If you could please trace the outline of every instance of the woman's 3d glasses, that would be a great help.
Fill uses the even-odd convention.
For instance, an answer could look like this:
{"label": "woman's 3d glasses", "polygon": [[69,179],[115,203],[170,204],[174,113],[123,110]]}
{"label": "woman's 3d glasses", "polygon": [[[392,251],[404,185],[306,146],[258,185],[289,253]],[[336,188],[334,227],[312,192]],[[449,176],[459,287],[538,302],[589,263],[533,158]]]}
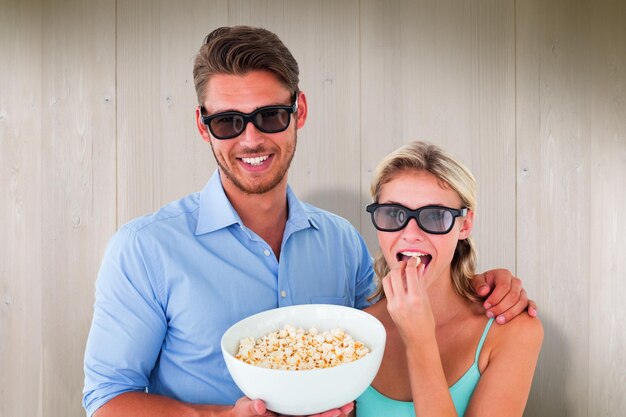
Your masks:
{"label": "woman's 3d glasses", "polygon": [[468,213],[468,208],[456,209],[436,205],[426,206],[413,210],[407,208],[399,204],[381,204],[373,203],[366,207],[367,212],[371,213],[372,222],[377,230],[387,232],[394,232],[403,229],[408,223],[411,218],[415,219],[419,227],[425,232],[431,234],[445,234],[449,233],[455,223],[455,218],[464,216]]}

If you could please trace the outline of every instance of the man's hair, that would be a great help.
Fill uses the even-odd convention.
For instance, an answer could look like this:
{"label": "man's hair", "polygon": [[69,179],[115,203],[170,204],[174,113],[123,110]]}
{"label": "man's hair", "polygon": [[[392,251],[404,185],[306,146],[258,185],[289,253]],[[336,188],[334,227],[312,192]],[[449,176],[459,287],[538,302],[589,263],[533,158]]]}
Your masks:
{"label": "man's hair", "polygon": [[[442,188],[454,190],[459,196],[463,205],[472,211],[476,211],[476,182],[470,171],[461,163],[435,145],[418,141],[414,141],[403,146],[386,156],[377,166],[371,186],[371,195],[375,202],[379,201],[382,186],[388,183],[400,174],[412,171],[420,171],[429,173],[435,177]],[[475,273],[476,255],[475,244],[471,236],[463,240],[459,240],[451,263],[451,274],[454,287],[457,293],[466,298],[474,301],[478,299],[470,282]],[[391,271],[381,251],[375,258],[374,269],[380,281]],[[384,292],[379,280],[377,289],[370,299],[384,297]]]}
{"label": "man's hair", "polygon": [[203,107],[208,83],[211,76],[215,74],[244,75],[252,71],[262,70],[271,72],[290,91],[292,95],[298,92],[299,73],[298,64],[288,49],[282,42],[277,35],[265,29],[246,26],[235,26],[231,27],[220,27],[207,35],[194,62],[193,75],[199,105]]}

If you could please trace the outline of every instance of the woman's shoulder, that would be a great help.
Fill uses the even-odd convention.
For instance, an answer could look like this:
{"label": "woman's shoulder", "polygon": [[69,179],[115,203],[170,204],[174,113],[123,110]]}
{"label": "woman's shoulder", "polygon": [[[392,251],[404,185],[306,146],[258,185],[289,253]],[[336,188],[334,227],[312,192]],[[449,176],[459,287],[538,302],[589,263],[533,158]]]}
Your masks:
{"label": "woman's shoulder", "polygon": [[481,373],[495,361],[499,362],[502,361],[510,367],[511,362],[529,363],[535,360],[540,351],[543,340],[543,327],[541,322],[538,318],[534,318],[522,313],[510,321],[504,324],[498,324],[494,319],[490,328],[478,361],[478,366]]}
{"label": "woman's shoulder", "polygon": [[543,326],[541,320],[537,317],[532,317],[523,312],[507,323],[498,326],[506,337],[514,337],[515,335],[543,339]]}
{"label": "woman's shoulder", "polygon": [[373,304],[362,310],[372,315],[381,321],[385,321],[390,317],[387,310],[386,305],[386,299],[384,297],[377,301]]}
{"label": "woman's shoulder", "polygon": [[525,313],[521,313],[510,321],[504,324],[498,324],[494,322],[490,332],[492,337],[489,344],[491,349],[495,351],[502,350],[511,350],[528,349],[532,350],[539,349],[543,340],[543,326],[540,319],[536,317],[531,317]]}

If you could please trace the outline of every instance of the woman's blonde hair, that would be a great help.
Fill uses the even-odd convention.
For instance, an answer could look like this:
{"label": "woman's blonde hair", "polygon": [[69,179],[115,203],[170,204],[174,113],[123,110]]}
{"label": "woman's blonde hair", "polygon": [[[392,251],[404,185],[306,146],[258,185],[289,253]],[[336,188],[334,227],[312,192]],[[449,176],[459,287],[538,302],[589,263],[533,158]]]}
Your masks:
{"label": "woman's blonde hair", "polygon": [[[476,204],[476,182],[472,174],[463,164],[456,160],[436,145],[423,142],[415,141],[403,146],[386,156],[377,166],[371,186],[371,194],[374,201],[378,203],[382,186],[394,179],[397,175],[408,170],[428,172],[437,178],[440,186],[455,191],[461,199],[463,206],[475,212]],[[478,298],[470,282],[475,272],[476,256],[475,245],[471,237],[458,241],[451,264],[451,275],[455,290],[462,296],[474,301]],[[388,274],[390,269],[380,250],[374,261],[374,269],[379,279],[376,291],[370,299],[384,297],[384,292],[380,280]]]}

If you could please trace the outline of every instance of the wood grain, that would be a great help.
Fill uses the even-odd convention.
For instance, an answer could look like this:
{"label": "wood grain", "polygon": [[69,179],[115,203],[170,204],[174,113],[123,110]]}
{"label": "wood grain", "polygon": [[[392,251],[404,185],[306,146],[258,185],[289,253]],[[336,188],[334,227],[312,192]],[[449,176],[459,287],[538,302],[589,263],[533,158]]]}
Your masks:
{"label": "wood grain", "polygon": [[626,411],[626,342],[624,327],[626,316],[623,296],[626,292],[626,251],[626,218],[623,214],[626,210],[626,47],[626,2],[595,2],[591,6],[590,21],[592,30],[590,36],[590,67],[592,72],[590,105],[591,109],[589,140],[590,146],[590,216],[589,270],[586,277],[589,284],[589,415],[606,416],[624,415]]}
{"label": "wood grain", "polygon": [[[438,144],[465,163],[475,175],[480,186],[477,219],[474,234],[477,240],[480,260],[478,269],[504,267],[514,270],[515,250],[515,200],[514,55],[513,2],[399,2],[397,7],[389,7],[385,1],[362,1],[361,6],[361,66],[362,88],[361,125],[362,159],[362,207],[370,202],[369,187],[375,167],[383,156],[406,142],[421,140]],[[375,234],[367,213],[362,213],[361,227],[372,252],[377,247]]]}
{"label": "wood grain", "polygon": [[298,133],[298,145],[289,176],[289,182],[300,199],[336,213],[358,225],[361,211],[359,193],[360,180],[359,101],[360,94],[359,59],[359,29],[358,2],[353,0],[340,2],[324,0],[302,2],[284,1],[254,2],[230,1],[229,24],[245,24],[269,28],[277,34],[291,51],[300,66],[300,89],[306,94],[309,111],[306,125]]}
{"label": "wood grain", "polygon": [[41,405],[44,416],[82,415],[83,353],[91,319],[95,278],[106,243],[116,228],[115,163],[115,2],[85,2],[78,0],[46,1],[43,8],[42,107],[43,144],[42,149],[42,235],[43,266],[41,318],[43,326],[43,397]]}
{"label": "wood grain", "polygon": [[42,137],[41,114],[41,96],[42,6],[41,1],[1,0],[0,6],[0,125],[0,237],[0,327],[0,417],[27,416],[42,417],[42,334],[41,311],[42,307],[41,192],[44,186],[41,180],[41,147]]}
{"label": "wood grain", "polygon": [[384,1],[380,0],[210,0],[158,1],[0,0],[0,218],[0,413],[0,417],[85,416],[81,404],[83,351],[92,313],[94,282],[107,241],[120,225],[185,194],[201,189],[216,166],[212,154],[195,130],[192,62],[206,34],[220,25],[245,24],[266,27],[279,35],[300,63],[301,87],[309,101],[309,120],[300,135],[289,181],[300,198],[346,217],[361,230],[374,254],[377,239],[364,206],[370,202],[369,187],[374,167],[387,152],[417,138],[437,143],[467,164],[480,182],[477,235],[481,269],[506,266],[521,277],[530,296],[537,301],[545,330],[544,346],[525,415],[536,417],[569,416],[586,417],[626,415],[626,337],[622,328],[625,321],[626,228],[626,5],[623,1],[555,0]]}
{"label": "wood grain", "polygon": [[590,160],[590,106],[589,28],[586,18],[590,10],[588,2],[518,2],[517,59],[518,94],[517,99],[517,124],[518,190],[517,213],[518,229],[517,248],[518,272],[529,284],[530,294],[538,301],[545,330],[543,350],[527,415],[546,416],[562,415],[575,416],[596,415],[588,414],[589,362],[589,272]]}
{"label": "wood grain", "polygon": [[118,94],[117,117],[117,159],[118,167],[117,186],[119,226],[135,217],[149,213],[170,201],[202,188],[216,166],[208,144],[202,141],[196,129],[194,118],[197,101],[192,77],[193,60],[199,49],[205,36],[213,29],[227,24],[227,1],[209,1],[157,2],[142,0],[130,2],[119,2],[117,13],[117,84]]}

